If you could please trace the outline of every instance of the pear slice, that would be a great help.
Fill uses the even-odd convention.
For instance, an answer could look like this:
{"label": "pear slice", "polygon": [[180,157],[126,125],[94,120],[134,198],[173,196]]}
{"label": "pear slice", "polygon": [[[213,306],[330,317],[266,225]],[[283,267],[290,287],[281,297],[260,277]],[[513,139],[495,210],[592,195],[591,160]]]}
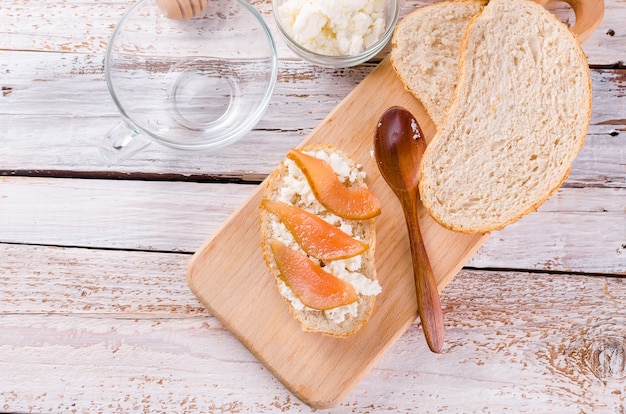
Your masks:
{"label": "pear slice", "polygon": [[286,226],[296,241],[306,253],[320,260],[333,260],[349,258],[361,254],[369,248],[368,244],[356,239],[317,216],[301,208],[263,198],[262,205],[269,213],[276,215],[281,222]]}
{"label": "pear slice", "polygon": [[316,265],[303,254],[290,248],[279,241],[272,239],[269,243],[277,266],[280,273],[280,277],[294,293],[297,298],[306,306],[314,309],[325,310],[347,305],[358,300],[356,291],[352,285],[323,270],[320,266]]}
{"label": "pear slice", "polygon": [[318,200],[326,209],[339,216],[348,219],[368,219],[379,215],[381,211],[379,199],[368,188],[355,186],[349,187],[341,183],[330,164],[323,160],[304,153],[296,149],[291,149],[286,156],[295,162],[298,167],[302,170],[314,194]]}

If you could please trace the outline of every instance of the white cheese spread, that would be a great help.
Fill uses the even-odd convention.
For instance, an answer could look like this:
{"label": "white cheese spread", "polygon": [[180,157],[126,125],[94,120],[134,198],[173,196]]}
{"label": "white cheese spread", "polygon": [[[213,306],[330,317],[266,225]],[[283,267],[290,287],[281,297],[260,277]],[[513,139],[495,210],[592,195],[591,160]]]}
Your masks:
{"label": "white cheese spread", "polygon": [[324,55],[337,56],[355,55],[372,45],[384,34],[385,28],[384,10],[385,6],[385,0],[352,0],[348,1],[326,0],[287,0],[278,10],[278,16],[288,34],[301,46],[313,52]]}
{"label": "white cheese spread", "polygon": [[[345,220],[326,210],[315,197],[304,174],[292,159],[284,160],[288,173],[284,178],[284,183],[276,200],[283,203],[293,205],[294,200],[298,200],[298,205],[308,211],[316,214],[321,218],[338,227],[343,231],[356,239],[361,238],[353,230],[352,225]],[[358,272],[361,268],[362,256],[358,255],[350,258],[325,262],[325,270],[337,277],[353,285],[358,295],[373,296],[379,294],[382,290],[379,283]],[[330,164],[341,182],[353,182],[359,177],[365,178],[365,172],[350,167],[349,161],[335,153],[329,154],[322,150],[315,152],[304,152],[308,154],[324,160]],[[291,233],[274,215],[271,219],[272,232],[275,238],[291,248],[302,250]],[[323,311],[326,317],[336,323],[341,323],[348,316],[356,317],[358,313],[357,302],[351,304]],[[298,311],[306,310],[317,311],[304,305],[284,282],[279,281],[279,291],[291,304],[294,309]]]}

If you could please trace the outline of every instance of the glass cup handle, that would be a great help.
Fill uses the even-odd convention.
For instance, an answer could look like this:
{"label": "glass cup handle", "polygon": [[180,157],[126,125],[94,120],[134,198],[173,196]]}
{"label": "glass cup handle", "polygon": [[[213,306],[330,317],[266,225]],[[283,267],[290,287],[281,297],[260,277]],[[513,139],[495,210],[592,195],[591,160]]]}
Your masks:
{"label": "glass cup handle", "polygon": [[150,139],[140,132],[134,127],[126,121],[121,121],[108,132],[101,143],[99,148],[101,153],[110,164],[116,164],[123,160],[129,158],[147,146],[151,143]]}

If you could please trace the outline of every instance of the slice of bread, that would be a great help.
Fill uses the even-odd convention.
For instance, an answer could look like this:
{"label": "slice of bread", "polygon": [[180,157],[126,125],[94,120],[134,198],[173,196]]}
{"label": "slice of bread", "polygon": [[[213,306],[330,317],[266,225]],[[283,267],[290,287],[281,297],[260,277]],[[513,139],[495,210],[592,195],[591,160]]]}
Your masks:
{"label": "slice of bread", "polygon": [[529,0],[492,0],[471,22],[461,45],[459,78],[455,97],[444,122],[425,151],[421,167],[419,188],[422,202],[431,215],[442,225],[458,232],[484,233],[504,227],[537,208],[567,179],[573,161],[585,141],[591,113],[591,86],[589,68],[584,54],[576,37],[556,17],[541,6]]}
{"label": "slice of bread", "polygon": [[454,1],[443,1],[419,8],[404,17],[397,25],[392,40],[391,62],[394,69],[406,88],[410,92],[421,102],[437,128],[442,124],[453,99],[458,79],[459,53],[460,45],[470,20],[482,10],[486,0],[458,0]]}
{"label": "slice of bread", "polygon": [[[277,239],[293,249],[302,251],[291,234],[277,218],[261,207],[262,247],[266,264],[270,273],[275,277],[278,289],[295,319],[299,321],[304,331],[321,333],[332,336],[343,337],[353,334],[366,323],[372,313],[376,296],[381,290],[377,280],[374,262],[375,240],[375,226],[374,219],[360,220],[350,220],[339,217],[329,212],[317,201],[303,173],[291,159],[285,159],[268,177],[263,197],[302,208],[335,225],[348,234],[368,244],[369,248],[364,253],[348,259],[328,261],[322,264],[318,259],[309,258],[315,262],[322,265],[324,270],[354,285],[358,295],[358,302],[326,311],[309,308],[303,305],[281,278],[269,244],[270,240]],[[322,145],[315,145],[300,149],[304,152],[328,161],[345,185],[366,187],[365,175],[357,164],[340,151],[330,146]]]}

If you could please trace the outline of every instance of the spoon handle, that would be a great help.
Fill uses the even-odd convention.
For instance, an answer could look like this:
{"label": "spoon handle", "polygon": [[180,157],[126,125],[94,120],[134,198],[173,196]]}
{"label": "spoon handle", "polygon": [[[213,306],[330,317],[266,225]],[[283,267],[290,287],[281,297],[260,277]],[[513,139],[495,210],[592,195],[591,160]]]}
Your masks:
{"label": "spoon handle", "polygon": [[407,224],[412,258],[419,315],[427,343],[432,352],[440,353],[444,343],[444,320],[436,281],[424,245],[418,220],[417,202],[418,192],[416,188],[415,191],[408,191],[401,198]]}
{"label": "spoon handle", "polygon": [[157,3],[160,9],[168,18],[176,20],[187,20],[199,15],[206,6],[209,0],[157,0]]}

